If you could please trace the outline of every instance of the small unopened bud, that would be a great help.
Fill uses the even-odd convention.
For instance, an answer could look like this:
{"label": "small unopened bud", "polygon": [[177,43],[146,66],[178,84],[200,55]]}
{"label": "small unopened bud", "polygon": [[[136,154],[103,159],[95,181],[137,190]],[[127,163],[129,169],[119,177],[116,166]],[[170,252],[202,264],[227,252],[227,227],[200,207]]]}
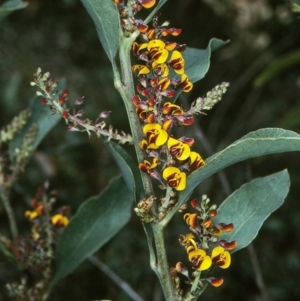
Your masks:
{"label": "small unopened bud", "polygon": [[196,199],[193,199],[191,202],[192,207],[196,209],[200,208],[198,203]]}
{"label": "small unopened bud", "polygon": [[181,274],[187,277],[188,278],[189,278],[189,274],[187,268],[181,263],[183,262],[178,262],[175,267],[176,271]]}
{"label": "small unopened bud", "polygon": [[237,242],[235,241],[228,242],[225,240],[220,240],[219,243],[219,245],[226,249],[231,250],[235,249],[237,245]]}
{"label": "small unopened bud", "polygon": [[209,213],[210,218],[211,217],[215,217],[217,214],[217,210],[210,210]]}
{"label": "small unopened bud", "polygon": [[75,102],[75,105],[81,105],[84,101],[84,96],[81,96],[83,97],[79,97]]}
{"label": "small unopened bud", "polygon": [[161,27],[165,27],[170,25],[170,21],[166,20],[167,21],[164,21],[162,25],[161,26]]}
{"label": "small unopened bud", "polygon": [[110,116],[111,112],[112,111],[104,111],[100,113],[99,118],[108,118]]}
{"label": "small unopened bud", "polygon": [[206,279],[209,283],[215,287],[218,287],[222,285],[224,281],[224,280],[225,279],[221,278],[210,277]]}
{"label": "small unopened bud", "polygon": [[69,91],[66,89],[62,91],[61,94],[64,98],[65,97],[69,95]]}
{"label": "small unopened bud", "polygon": [[219,223],[218,226],[219,228],[225,232],[231,232],[234,228],[234,227],[233,223],[227,224],[223,223]]}

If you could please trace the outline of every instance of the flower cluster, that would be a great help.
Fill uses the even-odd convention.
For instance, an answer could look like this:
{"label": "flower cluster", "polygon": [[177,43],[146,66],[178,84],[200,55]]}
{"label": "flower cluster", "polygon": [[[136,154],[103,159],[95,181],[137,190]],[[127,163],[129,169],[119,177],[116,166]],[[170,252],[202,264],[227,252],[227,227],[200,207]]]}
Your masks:
{"label": "flower cluster", "polygon": [[106,124],[102,119],[110,116],[110,112],[106,111],[100,113],[98,117],[95,121],[88,119],[82,119],[84,112],[83,110],[75,110],[75,108],[83,104],[84,100],[84,97],[80,97],[74,102],[75,107],[72,111],[67,107],[67,98],[69,94],[69,90],[59,90],[57,81],[55,79],[51,78],[49,72],[42,74],[42,71],[39,67],[37,71],[34,75],[34,80],[30,85],[39,87],[39,91],[36,92],[38,96],[41,96],[41,103],[50,107],[52,113],[61,115],[64,119],[67,125],[67,128],[72,131],[80,131],[87,132],[90,137],[92,131],[99,137],[102,136],[107,137],[108,140],[115,139],[121,144],[127,143],[132,143],[132,138],[130,135],[123,132],[120,134],[110,126],[108,130],[106,128]]}
{"label": "flower cluster", "polygon": [[25,217],[29,219],[33,223],[32,232],[32,236],[34,240],[38,240],[43,235],[42,233],[48,228],[54,229],[63,228],[67,226],[69,222],[68,216],[70,208],[66,206],[61,207],[54,211],[53,210],[53,206],[56,200],[56,191],[54,191],[49,194],[46,191],[48,187],[48,183],[45,183],[45,185],[39,187],[35,196],[31,201],[32,210],[27,210],[25,213]]}
{"label": "flower cluster", "polygon": [[12,242],[6,243],[7,250],[14,255],[16,262],[20,263],[31,275],[30,279],[24,276],[21,281],[7,284],[6,287],[9,295],[12,300],[41,300],[51,281],[53,276],[52,270],[53,266],[54,251],[55,245],[61,232],[61,228],[65,228],[69,221],[68,216],[70,208],[65,206],[54,210],[53,208],[57,193],[56,191],[52,191],[48,192],[48,182],[39,187],[31,203],[32,210],[25,211],[25,215],[33,225],[31,229],[31,235],[24,237],[19,237]]}
{"label": "flower cluster", "polygon": [[[185,248],[189,260],[194,270],[192,277],[190,277],[188,271],[180,261],[175,268],[177,272],[185,275],[195,291],[196,287],[200,290],[204,287],[204,283],[207,282],[216,287],[220,286],[224,282],[223,278],[205,277],[200,277],[202,271],[206,271],[210,269],[212,265],[216,265],[224,269],[228,268],[231,263],[231,258],[230,251],[234,249],[237,245],[236,241],[229,242],[219,238],[225,232],[229,232],[233,230],[233,224],[227,224],[221,223],[215,224],[213,219],[217,214],[216,205],[209,206],[209,198],[205,195],[203,195],[200,205],[195,199],[191,201],[191,205],[199,212],[195,213],[188,213],[184,214],[184,219],[191,231],[191,232],[185,235],[181,235],[179,239],[180,244]],[[196,293],[194,292],[190,291],[190,293]]]}
{"label": "flower cluster", "polygon": [[185,49],[185,45],[180,45],[175,42],[169,42],[164,39],[168,36],[178,36],[182,30],[174,28],[167,28],[169,22],[165,22],[162,26],[158,25],[158,16],[153,17],[153,24],[152,29],[141,20],[135,20],[135,24],[145,42],[139,44],[135,42],[132,48],[134,55],[144,63],[134,65],[132,69],[138,79],[137,90],[138,94],[134,96],[132,100],[137,114],[144,125],[142,129],[145,138],[140,142],[140,146],[152,159],[140,162],[139,167],[142,171],[157,179],[161,182],[161,188],[169,187],[179,191],[185,190],[186,184],[187,172],[193,171],[205,164],[204,161],[198,153],[191,150],[195,140],[184,136],[176,139],[171,133],[173,126],[188,126],[194,123],[193,113],[185,111],[178,105],[173,103],[171,99],[176,95],[176,91],[180,90],[185,92],[189,92],[193,86],[185,72],[185,61],[182,53]]}

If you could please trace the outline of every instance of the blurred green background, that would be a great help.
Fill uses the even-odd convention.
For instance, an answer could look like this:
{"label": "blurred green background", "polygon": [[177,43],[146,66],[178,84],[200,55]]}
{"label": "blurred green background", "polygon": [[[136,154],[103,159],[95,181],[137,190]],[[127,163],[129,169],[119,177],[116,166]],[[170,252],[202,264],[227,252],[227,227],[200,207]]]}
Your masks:
{"label": "blurred green background", "polygon": [[[212,37],[232,41],[212,55],[211,69],[203,80],[195,84],[193,91],[180,97],[178,101],[186,107],[199,96],[203,96],[216,85],[224,81],[230,82],[229,90],[220,103],[206,116],[199,116],[194,127],[185,135],[195,137],[195,147],[205,158],[249,132],[264,127],[280,127],[300,133],[300,22],[299,15],[293,13],[289,1],[269,0],[169,0],[161,10],[160,21],[169,20],[172,26],[183,30],[177,41],[192,47],[205,48]],[[110,64],[99,42],[93,23],[79,0],[29,0],[28,8],[14,12],[0,23],[0,88],[1,94],[0,126],[6,125],[20,110],[28,107],[36,91],[29,84],[37,67],[50,72],[55,79],[65,78],[70,92],[69,103],[73,103],[80,96],[85,95],[84,109],[88,118],[95,119],[103,109],[113,112],[108,122],[118,129],[129,132],[124,106],[113,85]],[[288,153],[249,160],[226,169],[223,174],[214,176],[204,182],[194,195],[207,194],[217,205],[242,184],[258,176],[264,176],[288,167],[291,177],[291,189],[284,205],[267,220],[253,244],[269,296],[269,300],[296,300],[300,298],[300,237],[299,233],[300,223],[300,166],[299,153]],[[100,192],[112,177],[119,172],[103,142],[92,136],[67,131],[62,120],[42,142],[29,164],[25,172],[14,187],[12,201],[24,235],[29,234],[30,226],[23,215],[38,186],[48,179],[52,187],[60,190],[59,204],[71,205],[73,214],[85,199]],[[158,281],[149,266],[148,253],[145,237],[139,220],[134,214],[129,224],[97,253],[98,257],[127,282],[147,301],[159,301],[163,299]],[[131,299],[100,271],[89,262],[85,262],[73,273],[57,285],[50,300],[67,300],[77,301],[103,299],[126,301]],[[262,300],[248,250],[244,249],[234,255],[232,266],[227,270],[215,270],[214,275],[225,277],[225,283],[219,288],[208,288],[201,299],[210,300]],[[166,237],[171,267],[187,255],[178,242],[178,235],[189,232],[179,214],[167,229]],[[0,268],[0,301],[6,301],[5,283],[17,280],[19,276],[12,263],[1,257]],[[1,233],[8,233],[6,215],[1,207],[0,212]],[[125,146],[126,150],[133,154],[133,146]]]}

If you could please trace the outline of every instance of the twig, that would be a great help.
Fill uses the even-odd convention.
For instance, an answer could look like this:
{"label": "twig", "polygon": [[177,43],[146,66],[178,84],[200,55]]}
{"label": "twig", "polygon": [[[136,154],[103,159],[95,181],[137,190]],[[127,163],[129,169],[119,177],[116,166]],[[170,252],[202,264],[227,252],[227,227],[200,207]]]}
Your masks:
{"label": "twig", "polygon": [[141,296],[137,294],[129,284],[123,280],[106,265],[102,262],[94,255],[93,255],[88,258],[88,259],[92,264],[100,270],[107,276],[117,285],[130,297],[135,301],[144,301],[144,300]]}
{"label": "twig", "polygon": [[262,273],[260,267],[255,249],[252,243],[247,246],[247,250],[250,256],[251,263],[254,271],[256,284],[258,287],[260,291],[261,295],[263,301],[270,301],[264,282],[262,275]]}
{"label": "twig", "polygon": [[0,194],[2,201],[4,207],[8,217],[9,221],[10,228],[13,239],[16,239],[18,236],[18,231],[15,216],[14,212],[10,204],[9,197],[8,199],[8,194],[0,188]]}

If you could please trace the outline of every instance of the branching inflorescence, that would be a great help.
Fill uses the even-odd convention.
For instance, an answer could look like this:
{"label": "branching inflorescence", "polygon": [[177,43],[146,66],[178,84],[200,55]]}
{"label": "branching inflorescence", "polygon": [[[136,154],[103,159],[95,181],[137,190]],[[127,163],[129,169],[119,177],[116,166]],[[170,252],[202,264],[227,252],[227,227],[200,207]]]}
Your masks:
{"label": "branching inflorescence", "polygon": [[[53,113],[61,115],[65,120],[68,129],[72,131],[78,131],[87,132],[90,137],[92,131],[99,137],[102,136],[107,138],[108,140],[115,139],[121,144],[128,143],[132,144],[132,137],[124,132],[122,131],[120,135],[117,130],[113,130],[111,125],[107,131],[106,124],[102,119],[106,118],[110,116],[110,112],[106,111],[100,113],[98,117],[95,121],[88,119],[81,119],[85,112],[82,110],[75,110],[75,107],[72,111],[67,106],[67,98],[69,94],[69,90],[59,90],[57,87],[58,85],[55,79],[51,78],[49,72],[42,74],[42,71],[39,67],[37,71],[34,75],[34,81],[30,84],[39,88],[37,95],[42,97],[40,102],[44,105],[48,105]],[[73,105],[78,106],[84,103],[84,97],[79,97]]]}
{"label": "branching inflorescence", "polygon": [[184,219],[191,232],[185,235],[180,235],[179,242],[185,249],[189,260],[194,270],[190,276],[187,268],[180,262],[178,262],[173,270],[173,277],[175,285],[178,290],[178,295],[183,297],[183,293],[180,287],[180,279],[177,274],[178,272],[187,278],[187,283],[191,285],[190,290],[185,293],[184,300],[195,300],[203,291],[207,283],[217,287],[223,284],[224,280],[221,278],[210,277],[207,272],[214,265],[218,266],[224,269],[228,268],[231,263],[231,256],[229,252],[235,248],[237,244],[236,241],[229,242],[223,239],[219,239],[224,232],[229,232],[233,230],[233,224],[227,224],[221,223],[215,224],[213,219],[217,214],[217,205],[209,205],[210,199],[204,194],[200,203],[199,204],[195,198],[191,202],[192,207],[198,211],[197,213],[184,213]]}
{"label": "branching inflorescence", "polygon": [[[55,80],[50,77],[49,73],[42,74],[41,69],[37,70],[32,85],[38,86],[42,104],[48,105],[53,113],[58,113],[64,118],[69,130],[75,131],[94,132],[98,137],[105,136],[109,140],[113,138],[117,140],[122,144],[126,142],[138,144],[145,158],[139,162],[139,169],[150,177],[158,181],[158,187],[165,192],[165,196],[160,196],[160,204],[154,204],[157,198],[153,195],[148,195],[146,199],[139,202],[134,210],[144,223],[159,224],[173,207],[176,202],[176,194],[186,188],[188,177],[190,173],[204,166],[205,162],[199,153],[193,150],[194,139],[186,136],[176,137],[174,127],[184,127],[192,125],[196,114],[204,114],[220,101],[229,84],[223,83],[217,86],[204,97],[197,98],[187,110],[174,102],[181,92],[190,92],[194,86],[186,71],[184,53],[187,45],[167,40],[171,37],[176,37],[181,33],[181,29],[175,28],[169,28],[169,21],[159,24],[158,14],[154,15],[151,26],[134,16],[143,8],[151,8],[156,4],[156,0],[112,0],[118,8],[124,37],[129,37],[134,33],[139,33],[142,43],[134,42],[132,46],[132,52],[139,62],[132,66],[132,72],[137,76],[136,94],[130,99],[123,100],[130,102],[140,120],[143,137],[140,141],[133,141],[131,136],[124,133],[119,134],[111,128],[107,131],[105,122],[98,119],[108,117],[110,112],[102,112],[96,122],[88,119],[82,120],[83,110],[70,110],[66,104],[68,90],[59,91]],[[191,204],[200,213],[185,213],[184,219],[190,229],[190,233],[180,236],[179,242],[186,250],[188,259],[192,266],[194,272],[190,274],[180,261],[171,272],[172,289],[176,295],[178,300],[196,300],[208,282],[215,286],[220,286],[223,282],[222,278],[218,279],[209,277],[208,273],[202,274],[203,271],[207,272],[213,264],[226,268],[230,265],[231,259],[229,251],[235,248],[236,242],[229,242],[219,239],[220,234],[233,230],[233,225],[214,224],[213,218],[217,213],[215,205],[208,207],[209,200],[205,195],[199,205],[195,199]],[[185,294],[180,287],[178,273],[187,276],[187,282],[192,286]],[[30,218],[38,214],[38,208],[26,215]],[[81,97],[75,101],[75,106],[81,105],[85,99]],[[64,222],[64,217],[59,215],[58,222]],[[121,89],[127,89],[124,84]]]}
{"label": "branching inflorescence", "polygon": [[[148,25],[143,21],[133,17],[142,7],[151,8],[157,1],[113,1],[118,4],[124,32],[128,34],[138,29],[143,43],[133,42],[132,51],[140,63],[133,65],[132,70],[137,77],[136,95],[132,99],[137,114],[141,121],[144,139],[139,142],[140,147],[145,153],[148,158],[139,163],[139,169],[158,181],[161,189],[166,191],[165,197],[161,197],[161,203],[158,207],[158,215],[151,209],[156,198],[151,196],[140,202],[135,210],[143,222],[160,222],[175,203],[176,192],[186,189],[188,173],[200,168],[206,164],[199,153],[192,150],[194,139],[185,136],[177,137],[172,133],[173,128],[178,126],[183,127],[192,125],[196,114],[205,114],[204,110],[209,110],[221,99],[229,84],[223,83],[217,86],[204,97],[196,99],[188,110],[184,110],[181,106],[173,103],[180,92],[191,92],[193,85],[186,72],[185,67],[184,51],[186,46],[167,40],[168,37],[176,37],[181,33],[181,29],[169,28],[169,21],[159,25],[158,14],[153,17],[152,26]],[[207,282],[215,286],[221,285],[224,280],[211,277],[200,277],[202,271],[208,270],[213,263],[223,268],[227,268],[231,262],[229,250],[235,249],[236,243],[217,239],[222,233],[233,229],[233,225],[219,224],[215,225],[212,218],[217,214],[216,206],[207,207],[209,200],[205,195],[200,205],[194,199],[191,204],[200,213],[185,213],[184,218],[192,233],[180,236],[180,243],[185,249],[194,270],[191,277],[180,261],[173,270],[174,285],[178,290],[178,299],[191,300],[197,298]],[[185,274],[192,288],[184,295],[179,286],[177,273]]]}

